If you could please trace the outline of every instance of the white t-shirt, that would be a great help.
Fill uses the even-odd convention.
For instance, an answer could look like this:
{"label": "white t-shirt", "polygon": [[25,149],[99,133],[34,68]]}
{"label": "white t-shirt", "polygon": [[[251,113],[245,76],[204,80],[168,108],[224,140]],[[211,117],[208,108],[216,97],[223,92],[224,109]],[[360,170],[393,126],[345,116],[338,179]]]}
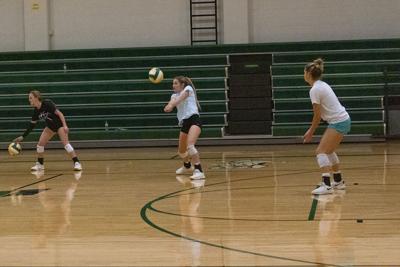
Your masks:
{"label": "white t-shirt", "polygon": [[346,110],[341,104],[330,86],[326,83],[322,81],[318,80],[313,85],[309,93],[310,95],[311,102],[316,104],[320,104],[321,108],[321,115],[322,119],[330,124],[335,123],[342,122],[350,118]]}
{"label": "white t-shirt", "polygon": [[189,96],[177,106],[177,116],[179,123],[179,125],[181,125],[183,120],[188,118],[195,114],[199,114],[198,108],[195,95],[194,90],[191,86],[187,85],[181,92],[172,94],[171,99],[179,97],[183,92],[187,91],[189,94]]}

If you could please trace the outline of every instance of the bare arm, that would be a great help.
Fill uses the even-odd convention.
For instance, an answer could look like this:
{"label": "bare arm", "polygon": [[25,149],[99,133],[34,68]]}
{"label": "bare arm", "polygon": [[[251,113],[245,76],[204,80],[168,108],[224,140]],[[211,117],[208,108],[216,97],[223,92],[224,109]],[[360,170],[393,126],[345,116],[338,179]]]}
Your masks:
{"label": "bare arm", "polygon": [[31,121],[28,127],[22,135],[14,139],[13,142],[18,142],[18,143],[23,141],[25,137],[29,135],[29,133],[33,130],[36,125],[37,121]]}
{"label": "bare arm", "polygon": [[321,114],[320,105],[318,104],[313,104],[313,118],[312,123],[310,129],[312,132],[313,134],[318,127],[320,123],[321,119]]}
{"label": "bare arm", "polygon": [[314,103],[313,106],[313,117],[312,122],[310,127],[303,137],[305,143],[311,141],[313,134],[314,136],[315,131],[318,127],[320,123],[321,119],[321,112],[320,105]]}
{"label": "bare arm", "polygon": [[166,112],[170,112],[178,105],[183,101],[189,96],[189,93],[186,91],[184,91],[180,96],[176,98],[172,98],[166,106],[165,105],[164,111]]}
{"label": "bare arm", "polygon": [[60,119],[62,123],[65,133],[67,133],[68,135],[69,130],[68,126],[67,126],[65,118],[63,114],[60,110],[56,109],[55,113]]}
{"label": "bare arm", "polygon": [[55,112],[55,113],[60,119],[63,125],[63,127],[68,127],[66,123],[65,118],[63,114],[60,110],[57,109]]}

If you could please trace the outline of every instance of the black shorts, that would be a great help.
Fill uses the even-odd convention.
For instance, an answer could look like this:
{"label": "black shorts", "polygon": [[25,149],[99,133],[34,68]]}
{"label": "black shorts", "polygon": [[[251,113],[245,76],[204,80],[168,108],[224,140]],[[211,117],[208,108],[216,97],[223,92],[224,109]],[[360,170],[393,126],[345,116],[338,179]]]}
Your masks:
{"label": "black shorts", "polygon": [[46,127],[53,131],[53,132],[57,133],[59,128],[63,127],[62,123],[61,122],[59,123],[46,123]]}
{"label": "black shorts", "polygon": [[189,130],[190,130],[191,126],[195,125],[201,128],[202,124],[201,123],[200,116],[197,114],[195,114],[190,117],[182,121],[182,126],[180,131],[184,133],[188,134]]}

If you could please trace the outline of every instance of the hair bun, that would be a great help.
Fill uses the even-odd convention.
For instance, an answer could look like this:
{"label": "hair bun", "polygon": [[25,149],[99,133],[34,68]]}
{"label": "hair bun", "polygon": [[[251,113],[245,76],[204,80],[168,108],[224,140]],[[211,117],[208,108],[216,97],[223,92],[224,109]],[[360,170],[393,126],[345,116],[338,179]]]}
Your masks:
{"label": "hair bun", "polygon": [[324,62],[322,58],[319,58],[313,61],[313,62],[322,72],[324,68]]}

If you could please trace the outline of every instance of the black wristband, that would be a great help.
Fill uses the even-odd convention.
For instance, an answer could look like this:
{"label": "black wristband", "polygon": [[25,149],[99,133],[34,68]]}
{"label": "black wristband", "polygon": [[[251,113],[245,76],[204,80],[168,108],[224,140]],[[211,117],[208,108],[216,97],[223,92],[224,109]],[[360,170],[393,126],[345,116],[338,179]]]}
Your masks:
{"label": "black wristband", "polygon": [[33,130],[36,125],[36,123],[33,123],[31,121],[28,127],[25,131],[22,136],[25,138],[25,137],[29,135],[29,133]]}

